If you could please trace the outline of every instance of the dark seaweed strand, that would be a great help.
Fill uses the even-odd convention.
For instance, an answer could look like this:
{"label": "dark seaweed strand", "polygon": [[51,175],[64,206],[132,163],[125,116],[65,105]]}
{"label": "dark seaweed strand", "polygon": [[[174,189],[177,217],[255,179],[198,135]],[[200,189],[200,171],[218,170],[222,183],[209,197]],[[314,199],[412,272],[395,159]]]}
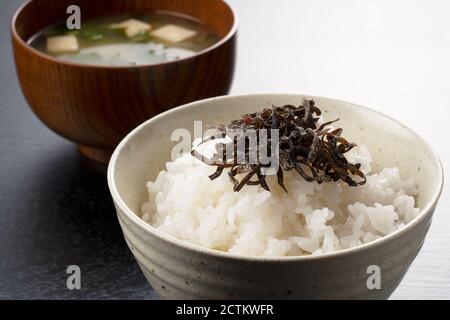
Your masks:
{"label": "dark seaweed strand", "polygon": [[[261,129],[279,129],[279,166],[277,170],[277,182],[287,192],[283,177],[283,171],[295,170],[304,179],[309,182],[316,182],[320,184],[329,181],[342,181],[353,187],[365,184],[366,180],[364,173],[360,170],[361,164],[352,164],[347,161],[344,154],[356,146],[342,137],[343,130],[339,128],[332,130],[329,126],[340,119],[318,125],[318,121],[322,111],[315,106],[314,100],[305,100],[302,106],[296,107],[292,105],[273,106],[262,111],[244,115],[240,119],[232,121],[229,125],[221,125],[217,127],[215,137],[227,137],[227,130],[240,129],[245,133],[247,129],[257,131]],[[222,154],[217,154],[211,159],[206,158],[193,149],[192,155],[209,165],[218,167],[216,172],[210,176],[211,181],[218,178],[226,168],[230,168],[228,174],[236,192],[241,190],[245,185],[258,185],[270,192],[263,169],[270,166],[259,163],[255,164],[244,163],[238,165],[236,153],[238,143],[247,138],[243,135],[237,137],[231,142],[218,144],[218,150],[222,150]],[[226,151],[227,146],[233,148],[234,152],[232,158],[227,158]],[[245,161],[249,160],[250,150],[246,145]],[[269,135],[266,146],[269,150],[273,141]],[[241,174],[246,174],[240,181],[235,177]],[[358,177],[360,181],[356,181],[354,177]]]}

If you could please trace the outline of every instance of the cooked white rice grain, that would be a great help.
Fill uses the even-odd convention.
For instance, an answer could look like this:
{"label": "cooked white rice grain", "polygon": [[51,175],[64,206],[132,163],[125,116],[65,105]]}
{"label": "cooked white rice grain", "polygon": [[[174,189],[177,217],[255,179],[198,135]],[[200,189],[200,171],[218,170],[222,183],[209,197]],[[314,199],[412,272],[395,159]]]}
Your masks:
{"label": "cooked white rice grain", "polygon": [[234,192],[226,172],[212,182],[208,177],[216,169],[202,163],[188,154],[166,164],[166,170],[161,172],[155,181],[147,183],[149,201],[142,205],[142,219],[161,231],[179,239],[204,247],[245,255],[262,256],[284,256],[318,254],[354,247],[377,239],[391,233],[407,224],[418,215],[419,209],[415,207],[416,183],[411,179],[403,179],[398,168],[386,168],[380,172],[370,175],[372,157],[367,147],[359,146],[346,154],[348,161],[362,163],[361,169],[367,174],[367,183],[359,187],[350,187],[343,183],[330,182],[321,185],[304,181],[298,174],[292,171],[285,172],[285,185],[290,193],[286,193],[277,185],[276,177],[268,176],[268,182],[272,192],[267,191],[258,186],[246,186],[239,192]]}

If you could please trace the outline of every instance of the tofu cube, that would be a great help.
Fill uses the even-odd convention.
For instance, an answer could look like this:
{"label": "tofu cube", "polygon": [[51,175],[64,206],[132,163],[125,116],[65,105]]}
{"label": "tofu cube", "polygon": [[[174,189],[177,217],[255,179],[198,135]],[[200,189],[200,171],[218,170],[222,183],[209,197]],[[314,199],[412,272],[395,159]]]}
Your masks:
{"label": "tofu cube", "polygon": [[64,36],[60,36],[48,37],[46,43],[47,41],[47,52],[52,54],[73,53],[77,52],[79,49],[78,40],[76,36],[72,35],[66,35]]}
{"label": "tofu cube", "polygon": [[164,26],[152,32],[151,35],[157,37],[161,39],[169,42],[176,43],[183,41],[196,35],[198,33],[195,31],[178,26],[169,24],[169,25]]}
{"label": "tofu cube", "polygon": [[135,19],[129,19],[122,22],[110,25],[111,30],[112,29],[123,29],[125,34],[130,38],[147,32],[151,29],[151,25],[142,21]]}

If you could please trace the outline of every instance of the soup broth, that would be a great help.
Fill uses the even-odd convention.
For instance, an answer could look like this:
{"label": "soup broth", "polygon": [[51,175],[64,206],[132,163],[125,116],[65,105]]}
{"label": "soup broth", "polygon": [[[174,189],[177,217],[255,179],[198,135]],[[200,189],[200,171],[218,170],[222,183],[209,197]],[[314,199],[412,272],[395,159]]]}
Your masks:
{"label": "soup broth", "polygon": [[192,56],[201,51],[206,49],[219,41],[219,36],[210,28],[201,22],[189,17],[168,13],[158,12],[144,15],[129,15],[95,19],[82,23],[81,30],[68,30],[64,22],[45,28],[29,40],[29,45],[42,52],[64,60],[84,64],[115,66],[127,66],[155,64],[178,60]]}

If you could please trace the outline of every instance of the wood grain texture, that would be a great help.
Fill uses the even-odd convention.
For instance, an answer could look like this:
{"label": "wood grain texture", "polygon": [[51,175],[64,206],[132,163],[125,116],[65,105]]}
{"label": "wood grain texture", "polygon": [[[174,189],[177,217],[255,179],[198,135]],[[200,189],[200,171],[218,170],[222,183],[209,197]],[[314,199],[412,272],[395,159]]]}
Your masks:
{"label": "wood grain texture", "polygon": [[[12,25],[13,46],[17,70],[23,92],[29,104],[39,118],[50,128],[61,135],[81,145],[82,153],[102,162],[108,160],[107,155],[128,132],[147,119],[171,108],[193,101],[228,93],[234,75],[236,37],[236,21],[230,7],[220,0],[150,0],[113,1],[101,0],[64,0],[60,1],[44,0],[32,0],[19,11]],[[130,12],[143,13],[159,10],[173,11],[199,19],[215,30],[223,38],[218,44],[192,57],[173,62],[145,66],[123,67],[98,67],[65,62],[40,53],[26,45],[27,39],[45,26],[64,20],[67,16],[66,9],[69,4],[80,5],[83,19],[101,16],[125,14]],[[93,147],[105,150],[107,154],[89,149]]]}

